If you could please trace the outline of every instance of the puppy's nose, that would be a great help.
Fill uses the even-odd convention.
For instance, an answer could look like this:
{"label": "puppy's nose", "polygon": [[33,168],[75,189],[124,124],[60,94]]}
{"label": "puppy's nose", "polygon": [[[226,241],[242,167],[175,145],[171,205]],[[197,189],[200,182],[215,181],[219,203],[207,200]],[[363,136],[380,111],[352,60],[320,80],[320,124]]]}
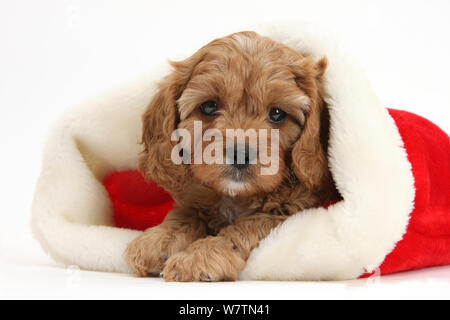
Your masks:
{"label": "puppy's nose", "polygon": [[249,146],[246,144],[244,145],[235,145],[233,156],[232,166],[238,170],[242,170],[248,167],[253,162],[254,156],[252,151]]}
{"label": "puppy's nose", "polygon": [[245,148],[243,151],[235,150],[234,154],[234,158],[233,167],[234,167],[240,170],[248,167],[250,163],[249,158],[249,153],[248,148]]}

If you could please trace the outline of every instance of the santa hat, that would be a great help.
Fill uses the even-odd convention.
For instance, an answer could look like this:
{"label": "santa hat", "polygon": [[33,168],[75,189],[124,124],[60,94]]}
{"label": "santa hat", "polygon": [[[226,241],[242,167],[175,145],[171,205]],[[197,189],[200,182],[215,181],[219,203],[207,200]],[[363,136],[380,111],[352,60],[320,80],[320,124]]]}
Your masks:
{"label": "santa hat", "polygon": [[[330,115],[329,165],[337,188],[344,199],[328,207],[312,208],[293,215],[271,232],[250,255],[246,267],[240,274],[241,279],[289,280],[329,280],[352,279],[369,275],[377,270],[382,274],[439,265],[450,264],[450,141],[448,135],[426,119],[404,111],[387,109],[380,103],[360,68],[353,61],[350,54],[331,38],[313,26],[302,25],[295,27],[272,27],[258,32],[291,47],[302,54],[328,58],[325,89]],[[149,76],[131,82],[110,94],[103,95],[71,110],[55,127],[45,147],[42,172],[37,185],[32,210],[32,230],[44,249],[57,261],[91,270],[131,272],[122,255],[126,245],[144,229],[159,223],[174,204],[169,195],[155,184],[147,184],[136,170],[140,146],[141,126],[140,117],[154,93],[155,83],[166,73],[152,72]]]}

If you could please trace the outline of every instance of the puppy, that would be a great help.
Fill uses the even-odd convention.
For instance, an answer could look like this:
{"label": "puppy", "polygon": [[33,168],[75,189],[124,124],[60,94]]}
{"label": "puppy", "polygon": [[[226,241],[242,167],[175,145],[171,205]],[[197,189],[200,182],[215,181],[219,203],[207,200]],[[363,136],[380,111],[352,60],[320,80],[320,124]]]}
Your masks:
{"label": "puppy", "polygon": [[[144,232],[128,245],[125,255],[128,264],[138,276],[160,275],[167,281],[215,281],[236,280],[250,253],[271,230],[291,215],[307,208],[318,206],[338,197],[327,163],[328,115],[322,84],[327,64],[326,57],[319,60],[303,56],[289,47],[252,32],[240,32],[210,42],[184,61],[172,62],[173,71],[160,84],[143,117],[143,144],[145,148],[138,167],[146,179],[156,181],[172,195],[177,207],[168,214],[163,223]],[[190,141],[177,151],[173,131],[180,128],[194,136],[196,123],[201,125],[201,134],[213,130],[226,136],[223,151],[229,161],[208,163],[195,161],[192,150],[221,152],[220,138],[211,139],[201,144]],[[267,140],[267,152],[277,154],[277,170],[269,174],[262,174],[263,169],[268,169],[270,164],[256,161],[262,151],[250,148],[249,135],[241,143],[231,142],[226,132],[230,129],[255,130],[258,140]],[[185,161],[179,164],[173,162],[173,155],[179,154]],[[230,157],[230,145],[234,147]]]}

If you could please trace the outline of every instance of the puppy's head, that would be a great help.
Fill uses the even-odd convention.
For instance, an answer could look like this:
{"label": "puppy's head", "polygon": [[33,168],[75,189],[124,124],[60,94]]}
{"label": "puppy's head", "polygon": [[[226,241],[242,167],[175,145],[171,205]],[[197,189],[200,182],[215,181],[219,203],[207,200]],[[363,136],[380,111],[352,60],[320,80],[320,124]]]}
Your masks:
{"label": "puppy's head", "polygon": [[[311,58],[303,56],[286,46],[252,32],[240,32],[211,42],[184,61],[172,62],[173,72],[160,84],[160,89],[153,99],[143,117],[143,141],[146,149],[140,160],[140,168],[146,177],[160,183],[171,191],[183,188],[183,183],[194,180],[220,193],[235,196],[248,196],[272,192],[292,173],[311,191],[318,190],[328,177],[327,162],[321,138],[321,120],[324,108],[322,96],[321,81],[327,64],[324,58],[317,62]],[[173,157],[183,159],[182,163]]]}

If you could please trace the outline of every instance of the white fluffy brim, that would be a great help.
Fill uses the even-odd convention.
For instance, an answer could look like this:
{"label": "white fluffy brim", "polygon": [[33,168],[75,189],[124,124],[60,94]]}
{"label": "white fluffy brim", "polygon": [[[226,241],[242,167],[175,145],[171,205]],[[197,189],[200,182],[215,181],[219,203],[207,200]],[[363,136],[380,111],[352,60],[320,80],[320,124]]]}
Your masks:
{"label": "white fluffy brim", "polygon": [[[291,217],[273,231],[251,254],[246,267],[240,274],[240,279],[289,280],[328,280],[353,279],[368,271],[376,269],[405,233],[413,203],[415,190],[411,169],[400,136],[392,118],[378,100],[362,71],[353,62],[350,57],[333,39],[313,26],[297,25],[298,26],[262,28],[255,30],[287,45],[304,54],[328,58],[329,64],[326,74],[326,92],[331,118],[329,153],[330,168],[337,186],[344,200],[327,209],[321,208],[305,210]],[[154,85],[165,72],[153,72],[150,76],[128,84],[117,92],[89,102],[69,112],[54,129],[45,147],[42,173],[37,185],[32,210],[32,230],[43,247],[53,258],[66,264],[73,264],[89,270],[130,272],[123,258],[124,247],[140,232],[112,227],[112,207],[101,180],[108,172],[136,168],[141,130],[140,117],[154,92]]]}

